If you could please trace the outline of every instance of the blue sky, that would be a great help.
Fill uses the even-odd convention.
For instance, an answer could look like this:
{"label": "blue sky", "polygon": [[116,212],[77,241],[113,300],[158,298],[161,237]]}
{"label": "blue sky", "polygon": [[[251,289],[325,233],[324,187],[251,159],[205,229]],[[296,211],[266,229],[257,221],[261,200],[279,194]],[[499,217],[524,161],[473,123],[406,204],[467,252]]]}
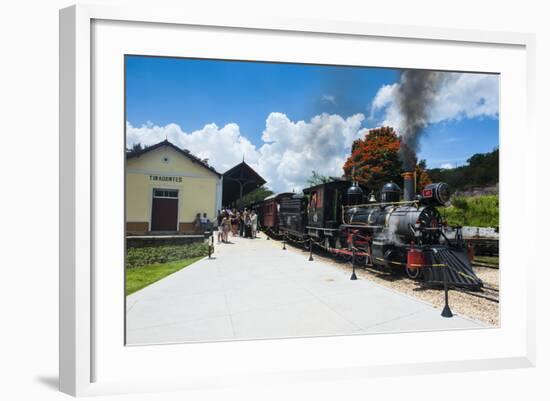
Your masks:
{"label": "blue sky", "polygon": [[[379,87],[398,78],[399,73],[394,70],[290,64],[141,57],[127,57],[127,119],[134,125],[140,125],[149,121],[159,124],[177,123],[188,132],[198,129],[211,122],[221,125],[237,121],[243,134],[259,146],[261,134],[265,127],[265,119],[270,112],[281,111],[294,120],[308,120],[319,113],[337,113],[343,116],[368,112],[369,100],[373,98]],[[328,99],[322,100],[324,95],[337,97],[336,105]]]}
{"label": "blue sky", "polygon": [[[216,152],[202,148],[188,136],[195,132],[202,132],[213,123],[218,131],[231,126],[238,134],[231,132],[232,138],[249,142],[234,151],[249,154],[251,145],[258,153],[266,141],[262,138],[269,116],[287,117],[284,121],[292,132],[300,132],[298,121],[310,122],[312,118],[323,114],[336,115],[345,120],[354,115],[362,115],[359,127],[353,124],[353,129],[370,128],[391,120],[391,100],[383,99],[381,88],[399,84],[400,71],[395,69],[229,61],[126,56],[126,123],[135,130],[135,137],[144,142],[156,140],[160,132],[169,132],[175,126],[180,136],[187,137],[180,142],[195,153],[209,156],[214,165]],[[430,167],[463,164],[472,154],[490,151],[498,146],[498,107],[498,94],[480,94],[477,102],[472,103],[471,97],[483,91],[492,92],[496,86],[481,79],[457,79],[453,86],[449,86],[445,99],[452,99],[453,108],[437,111],[421,140],[420,158],[426,159]],[[335,129],[347,130],[353,122],[338,121]],[[478,107],[492,98],[493,109],[489,110]],[[373,109],[371,105],[378,94],[382,106]],[[286,141],[281,134],[280,143]]]}

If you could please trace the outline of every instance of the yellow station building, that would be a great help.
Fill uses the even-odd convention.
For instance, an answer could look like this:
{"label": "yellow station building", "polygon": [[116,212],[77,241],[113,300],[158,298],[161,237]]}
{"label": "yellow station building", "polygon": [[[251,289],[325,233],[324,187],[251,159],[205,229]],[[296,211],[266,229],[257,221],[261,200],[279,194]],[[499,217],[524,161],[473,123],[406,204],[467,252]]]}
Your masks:
{"label": "yellow station building", "polygon": [[212,221],[216,218],[217,210],[221,209],[222,191],[222,175],[206,163],[190,153],[166,140],[157,144],[126,156],[126,225],[127,235],[166,234],[192,234],[196,232],[194,223],[197,213],[207,213],[207,217]]}

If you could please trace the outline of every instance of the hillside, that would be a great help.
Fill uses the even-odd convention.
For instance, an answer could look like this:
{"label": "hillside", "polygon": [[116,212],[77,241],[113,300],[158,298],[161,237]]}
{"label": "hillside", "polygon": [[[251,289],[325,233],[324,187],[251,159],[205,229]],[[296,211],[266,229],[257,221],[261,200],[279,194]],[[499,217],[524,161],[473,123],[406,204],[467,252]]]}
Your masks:
{"label": "hillside", "polygon": [[499,179],[499,149],[497,148],[491,152],[483,154],[475,154],[467,160],[467,164],[459,167],[448,169],[437,168],[428,170],[428,173],[433,182],[445,182],[449,184],[452,192],[462,192],[466,195],[470,192],[482,191],[483,188],[493,187],[495,190],[490,192],[497,191]]}

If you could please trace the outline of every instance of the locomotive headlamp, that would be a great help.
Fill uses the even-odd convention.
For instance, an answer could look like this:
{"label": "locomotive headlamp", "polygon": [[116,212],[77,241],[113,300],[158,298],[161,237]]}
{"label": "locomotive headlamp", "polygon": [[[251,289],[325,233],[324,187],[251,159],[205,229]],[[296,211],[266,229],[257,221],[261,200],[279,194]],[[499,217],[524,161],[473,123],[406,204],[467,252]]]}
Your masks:
{"label": "locomotive headlamp", "polygon": [[440,205],[445,205],[449,201],[450,197],[450,192],[449,187],[446,183],[440,182],[438,183],[433,183],[426,186],[422,191],[422,199],[425,204]]}

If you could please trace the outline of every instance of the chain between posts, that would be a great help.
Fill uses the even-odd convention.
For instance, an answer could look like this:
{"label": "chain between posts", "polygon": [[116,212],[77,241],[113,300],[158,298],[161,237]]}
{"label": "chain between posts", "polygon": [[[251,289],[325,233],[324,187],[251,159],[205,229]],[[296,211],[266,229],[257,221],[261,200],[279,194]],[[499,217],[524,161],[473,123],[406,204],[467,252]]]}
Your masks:
{"label": "chain between posts", "polygon": [[[303,244],[308,242],[310,243],[310,247],[311,249],[314,245],[319,247],[330,252],[332,251],[332,247],[326,247],[323,243],[323,241],[314,241],[311,237],[307,239],[303,240],[299,240],[292,238],[285,234],[279,234],[278,236],[284,240],[286,242],[291,242],[297,244]],[[357,251],[362,251],[362,249],[358,248],[353,244],[352,244],[350,248],[349,248],[352,252]]]}

